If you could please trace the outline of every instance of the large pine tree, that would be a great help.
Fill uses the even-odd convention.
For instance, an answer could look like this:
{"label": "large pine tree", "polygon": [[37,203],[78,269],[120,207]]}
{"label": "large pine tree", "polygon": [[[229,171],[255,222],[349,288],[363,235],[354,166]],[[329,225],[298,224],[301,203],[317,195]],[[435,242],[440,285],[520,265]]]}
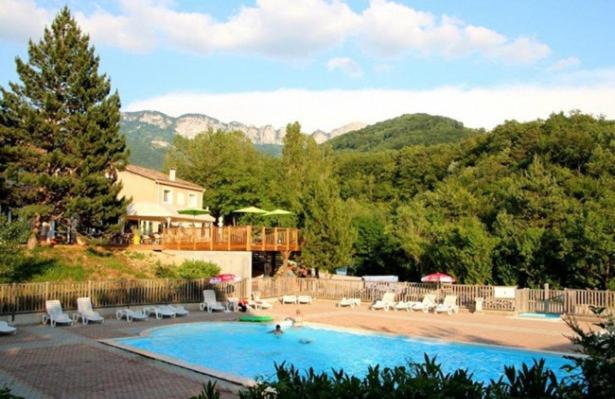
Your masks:
{"label": "large pine tree", "polygon": [[126,203],[117,196],[120,186],[117,180],[117,171],[123,168],[127,160],[127,150],[123,136],[119,133],[120,101],[118,93],[111,94],[110,79],[104,74],[99,74],[99,59],[87,35],[83,34],[66,7],[57,16],[38,43],[29,42],[27,63],[16,58],[17,72],[21,83],[10,83],[9,89],[0,88],[0,142],[2,149],[0,164],[0,183],[7,194],[5,198],[6,205],[19,209],[21,215],[33,218],[35,228],[43,221],[56,221],[63,225],[76,227],[78,232],[90,236],[103,234],[114,230],[125,211]]}

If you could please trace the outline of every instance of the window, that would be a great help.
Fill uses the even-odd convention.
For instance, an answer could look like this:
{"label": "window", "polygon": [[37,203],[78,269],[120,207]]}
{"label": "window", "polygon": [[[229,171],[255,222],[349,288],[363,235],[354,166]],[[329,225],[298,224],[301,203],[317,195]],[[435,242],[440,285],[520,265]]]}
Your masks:
{"label": "window", "polygon": [[172,194],[171,190],[167,189],[164,189],[163,192],[163,202],[167,204],[172,204]]}
{"label": "window", "polygon": [[196,194],[189,194],[190,207],[195,208],[197,208],[197,198]]}
{"label": "window", "polygon": [[177,196],[177,201],[178,205],[183,206],[185,204],[185,200],[184,193],[178,193]]}

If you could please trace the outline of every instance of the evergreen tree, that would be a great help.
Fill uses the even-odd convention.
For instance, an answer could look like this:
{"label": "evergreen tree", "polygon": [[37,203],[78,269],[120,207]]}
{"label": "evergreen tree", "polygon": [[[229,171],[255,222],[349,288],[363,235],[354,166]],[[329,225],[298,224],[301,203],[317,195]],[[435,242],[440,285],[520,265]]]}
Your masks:
{"label": "evergreen tree", "polygon": [[117,183],[117,170],[123,168],[128,157],[123,136],[119,134],[120,102],[118,93],[110,94],[110,80],[106,75],[98,73],[99,59],[87,35],[83,34],[66,7],[57,16],[38,43],[29,42],[27,63],[16,58],[17,71],[21,84],[11,82],[8,90],[2,88],[0,102],[0,142],[3,146],[2,162],[0,169],[5,187],[10,186],[9,206],[18,208],[23,216],[33,218],[35,228],[44,220],[57,221],[76,228],[81,234],[94,235],[111,231],[125,211],[125,201],[117,198],[121,186]]}

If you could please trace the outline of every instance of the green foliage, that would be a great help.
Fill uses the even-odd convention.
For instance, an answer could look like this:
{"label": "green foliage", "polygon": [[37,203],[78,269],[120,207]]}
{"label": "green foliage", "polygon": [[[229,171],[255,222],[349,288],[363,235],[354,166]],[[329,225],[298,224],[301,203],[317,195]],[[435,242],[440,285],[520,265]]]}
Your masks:
{"label": "green foliage", "polygon": [[282,195],[287,206],[297,214],[304,240],[301,257],[308,267],[315,267],[330,271],[351,264],[352,245],[354,237],[348,205],[340,198],[339,185],[332,172],[333,168],[331,153],[328,147],[319,148],[313,138],[301,133],[301,126],[297,122],[288,125],[281,162],[282,170],[280,178],[287,188]]}
{"label": "green foliage", "polygon": [[370,151],[390,149],[398,149],[413,145],[429,145],[458,142],[478,133],[477,131],[464,127],[462,123],[449,118],[424,114],[409,114],[367,126],[362,129],[333,138],[329,142],[333,149],[338,150]]}
{"label": "green foliage", "polygon": [[584,328],[572,317],[565,320],[575,334],[571,339],[582,356],[566,356],[573,363],[566,368],[571,372],[577,372],[575,383],[589,398],[615,398],[615,320],[612,315],[605,315],[605,308],[592,308],[594,314],[599,317],[599,322],[594,325],[599,328],[589,331]]}
{"label": "green foliage", "polygon": [[156,277],[163,278],[197,279],[208,278],[218,275],[222,269],[219,266],[213,263],[199,260],[185,260],[181,265],[177,266],[173,264],[163,264],[159,261],[156,262],[155,273]]}
{"label": "green foliage", "polygon": [[26,259],[21,245],[27,240],[29,233],[29,226],[21,220],[10,223],[0,214],[0,283],[5,282],[14,281],[15,277],[20,273],[20,269],[24,266]]}
{"label": "green foliage", "polygon": [[26,399],[22,397],[12,394],[10,388],[6,386],[0,388],[0,399]]}
{"label": "green foliage", "polygon": [[177,272],[178,277],[184,279],[190,279],[209,278],[215,276],[219,274],[221,270],[219,266],[213,263],[204,261],[196,260],[186,260],[178,267]]}
{"label": "green foliage", "polygon": [[218,390],[216,388],[216,383],[211,381],[208,381],[207,383],[203,385],[203,389],[198,395],[194,396],[193,396],[189,399],[218,399],[220,398],[220,394]]}
{"label": "green foliage", "polygon": [[407,365],[390,368],[370,367],[365,377],[360,378],[346,374],[343,370],[334,370],[330,373],[317,373],[311,368],[304,373],[292,366],[276,365],[276,377],[274,381],[261,381],[256,385],[240,392],[240,398],[245,399],[268,398],[287,399],[317,399],[396,398],[410,399],[414,398],[447,399],[510,399],[514,398],[557,399],[569,399],[587,397],[575,387],[570,387],[556,379],[553,372],[544,368],[544,360],[537,361],[531,366],[523,365],[519,371],[512,367],[506,367],[503,379],[485,384],[473,380],[472,374],[462,368],[446,374],[435,360],[426,356],[422,363],[412,362]]}
{"label": "green foliage", "polygon": [[4,147],[0,170],[4,184],[12,182],[1,204],[20,210],[23,217],[33,217],[37,229],[42,221],[58,221],[90,237],[115,230],[120,217],[125,213],[125,201],[117,199],[120,187],[117,183],[116,171],[124,166],[127,156],[124,139],[119,133],[120,101],[117,93],[110,94],[111,87],[109,77],[98,73],[99,60],[89,42],[89,37],[81,32],[66,6],[59,13],[38,43],[30,42],[28,48],[28,62],[16,59],[17,71],[21,84],[9,83],[9,90],[1,88],[0,109],[0,141]]}
{"label": "green foliage", "polygon": [[208,189],[204,192],[204,206],[208,206],[214,213],[228,215],[234,210],[248,205],[261,206],[267,206],[266,199],[269,192],[268,181],[274,180],[268,177],[275,169],[269,167],[268,158],[255,150],[247,138],[240,132],[209,132],[199,134],[192,139],[176,136],[174,142],[174,147],[169,153],[165,162],[165,168],[175,167],[179,177],[197,183]]}
{"label": "green foliage", "polygon": [[[526,123],[508,122],[497,127],[489,134],[472,136],[462,143],[422,147],[406,147],[398,151],[338,154],[335,158],[335,173],[344,199],[356,201],[362,208],[389,209],[373,226],[386,225],[385,233],[404,250],[406,259],[398,274],[406,274],[407,264],[414,270],[414,275],[434,270],[455,274],[461,282],[489,282],[525,286],[539,286],[547,282],[556,287],[605,288],[615,286],[614,264],[615,256],[615,171],[611,163],[615,158],[615,122],[573,112],[569,115],[555,114],[546,120]],[[388,255],[384,252],[373,257],[375,263],[383,263]],[[371,234],[372,230],[364,225],[359,234]]]}

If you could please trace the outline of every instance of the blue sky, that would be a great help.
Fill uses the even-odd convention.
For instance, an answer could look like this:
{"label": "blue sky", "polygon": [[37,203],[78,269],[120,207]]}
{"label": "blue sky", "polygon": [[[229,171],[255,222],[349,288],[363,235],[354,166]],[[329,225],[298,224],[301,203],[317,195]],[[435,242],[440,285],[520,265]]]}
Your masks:
{"label": "blue sky", "polygon": [[430,112],[454,117],[472,126],[492,127],[506,119],[526,120],[573,108],[615,118],[615,28],[611,18],[615,13],[615,1],[589,1],[521,0],[509,1],[465,0],[417,1],[387,0],[335,1],[325,0],[191,1],[139,0],[69,1],[0,0],[0,85],[16,79],[14,56],[25,56],[27,37],[37,38],[59,8],[67,3],[86,32],[90,33],[102,61],[102,70],[111,76],[113,87],[119,90],[125,110],[156,109],[174,115],[190,112],[201,112],[225,120],[280,126],[291,120],[300,120],[309,131],[317,128],[330,129],[352,121],[373,122],[408,112]]}

